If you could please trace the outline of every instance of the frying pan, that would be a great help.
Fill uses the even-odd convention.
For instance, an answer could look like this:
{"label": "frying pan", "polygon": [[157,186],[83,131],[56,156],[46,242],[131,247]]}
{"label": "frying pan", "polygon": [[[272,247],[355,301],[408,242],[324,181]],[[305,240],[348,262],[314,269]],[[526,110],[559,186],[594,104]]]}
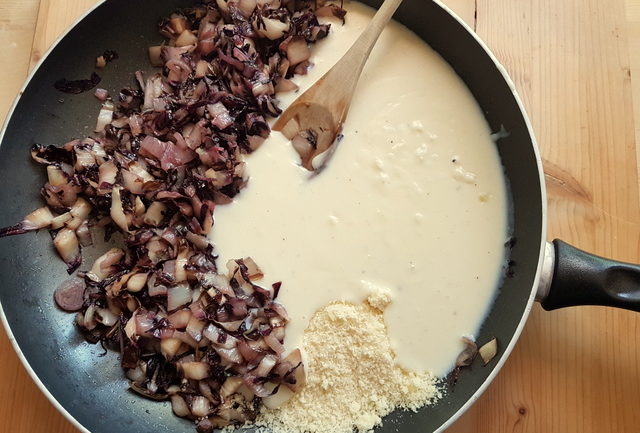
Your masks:
{"label": "frying pan", "polygon": [[[496,375],[514,346],[536,297],[545,309],[585,304],[614,306],[640,311],[640,267],[599,258],[578,250],[560,241],[546,244],[546,199],[540,159],[532,130],[512,81],[487,48],[463,22],[437,1],[405,0],[395,17],[426,41],[448,61],[470,89],[481,107],[492,130],[506,129],[510,134],[496,143],[509,185],[511,198],[511,227],[515,243],[510,247],[509,258],[515,265],[503,283],[478,336],[478,342],[497,336],[501,350],[488,367],[463,370],[454,389],[435,405],[416,412],[397,412],[386,418],[380,432],[416,432],[441,431],[453,422],[476,400]],[[72,317],[54,307],[52,290],[67,277],[65,267],[52,250],[48,233],[44,231],[0,240],[0,303],[3,322],[18,354],[32,377],[56,407],[81,430],[97,433],[117,432],[194,432],[193,423],[173,416],[169,404],[145,400],[127,391],[127,382],[122,376],[116,352],[102,355],[101,347],[86,344],[73,325]],[[11,225],[42,204],[37,192],[45,180],[43,172],[30,161],[28,150],[33,143],[58,144],[91,133],[87,126],[94,124],[97,108],[94,98],[87,95],[64,95],[53,89],[53,82],[62,77],[88,77],[93,71],[93,58],[106,49],[116,50],[121,58],[103,71],[101,86],[113,91],[131,82],[132,71],[149,68],[145,54],[147,46],[162,41],[156,30],[157,19],[192,3],[186,0],[108,0],[97,7],[72,28],[45,57],[31,77],[6,124],[0,147],[0,199],[3,204],[0,226]],[[365,0],[368,5],[377,6],[380,2]]]}

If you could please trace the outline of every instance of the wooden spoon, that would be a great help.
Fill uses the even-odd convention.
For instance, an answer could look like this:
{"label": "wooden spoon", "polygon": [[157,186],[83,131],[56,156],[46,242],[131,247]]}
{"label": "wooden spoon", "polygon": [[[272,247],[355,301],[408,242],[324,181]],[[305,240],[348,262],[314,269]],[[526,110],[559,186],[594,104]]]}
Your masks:
{"label": "wooden spoon", "polygon": [[313,161],[316,156],[326,151],[333,145],[341,131],[360,75],[373,47],[382,31],[400,4],[403,0],[385,0],[365,30],[341,59],[312,86],[290,105],[273,126],[273,130],[280,131],[290,140],[301,157],[303,167],[311,171],[317,170],[325,165],[326,157],[319,166],[314,167]]}

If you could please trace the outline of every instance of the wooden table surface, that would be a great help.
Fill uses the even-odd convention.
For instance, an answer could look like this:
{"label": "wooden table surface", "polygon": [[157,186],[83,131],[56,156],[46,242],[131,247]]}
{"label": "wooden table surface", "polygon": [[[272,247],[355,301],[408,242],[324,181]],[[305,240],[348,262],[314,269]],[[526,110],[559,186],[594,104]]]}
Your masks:
{"label": "wooden table surface", "polygon": [[[543,155],[549,198],[549,239],[559,237],[591,252],[640,264],[640,197],[639,192],[640,80],[633,80],[633,74],[640,74],[640,0],[444,0],[482,36],[511,74],[530,115]],[[499,376],[476,404],[448,431],[452,433],[510,432],[615,433],[640,431],[640,314],[590,306],[546,313],[536,304],[517,347]],[[96,0],[0,0],[0,45],[3,73],[0,82],[0,116],[4,117],[27,74],[57,36]],[[28,432],[69,433],[77,431],[53,407],[29,378],[12,349],[4,330],[0,330],[0,432],[24,433]]]}

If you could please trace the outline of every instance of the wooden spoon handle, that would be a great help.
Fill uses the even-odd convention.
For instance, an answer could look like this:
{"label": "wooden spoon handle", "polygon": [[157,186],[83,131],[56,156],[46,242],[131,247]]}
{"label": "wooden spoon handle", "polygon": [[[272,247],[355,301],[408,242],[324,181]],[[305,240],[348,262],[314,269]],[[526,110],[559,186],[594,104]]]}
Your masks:
{"label": "wooden spoon handle", "polygon": [[376,14],[361,35],[341,59],[312,86],[308,89],[283,113],[273,126],[273,130],[282,131],[289,139],[293,139],[301,131],[313,131],[316,135],[313,153],[303,156],[303,163],[306,169],[313,170],[312,161],[313,157],[329,148],[333,144],[345,121],[354,92],[363,68],[376,41],[400,4],[403,0],[385,0]]}
{"label": "wooden spoon handle", "polygon": [[385,0],[368,25],[352,46],[330,71],[327,75],[333,74],[340,79],[343,83],[344,88],[354,90],[366,62],[375,44],[381,33],[403,0]]}
{"label": "wooden spoon handle", "polygon": [[367,27],[349,51],[357,52],[367,58],[369,55],[379,36],[403,0],[385,0]]}

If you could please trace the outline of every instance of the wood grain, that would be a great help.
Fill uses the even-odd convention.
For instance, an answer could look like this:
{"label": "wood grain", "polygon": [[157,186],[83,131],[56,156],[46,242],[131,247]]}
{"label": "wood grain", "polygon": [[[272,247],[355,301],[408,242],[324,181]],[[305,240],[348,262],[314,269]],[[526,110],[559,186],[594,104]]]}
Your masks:
{"label": "wood grain", "polygon": [[22,366],[11,346],[4,329],[0,329],[0,394],[0,433],[29,433],[36,432],[59,433],[73,433],[77,431],[51,404],[31,379]]}
{"label": "wood grain", "polygon": [[29,55],[31,48],[38,11],[39,0],[7,0],[0,2],[0,45],[3,51],[3,62],[2,85],[0,85],[0,122],[4,121],[5,116],[21,86],[29,66]]}
{"label": "wood grain", "polygon": [[30,68],[33,68],[55,40],[73,23],[92,6],[99,2],[96,0],[41,0],[39,14],[31,52],[31,59]]}
{"label": "wood grain", "polygon": [[[633,130],[629,53],[626,34],[625,7],[624,2],[603,2],[596,0],[550,1],[477,0],[477,32],[491,47],[510,72],[529,112],[543,154],[549,197],[549,238],[560,237],[590,251],[628,261],[640,262],[640,217],[638,201],[638,178]],[[602,308],[580,308],[548,313],[535,306],[522,338],[501,374],[477,404],[451,429],[450,433],[493,432],[638,432],[640,413],[632,402],[640,397],[638,314]]]}
{"label": "wood grain", "polygon": [[476,14],[477,7],[475,0],[444,0],[443,3],[447,6],[457,15],[468,24],[471,28],[475,29],[477,19]]}
{"label": "wood grain", "polygon": [[[640,262],[640,193],[638,187],[638,156],[640,141],[640,81],[634,78],[640,74],[640,0],[445,0],[489,45],[512,75],[533,123],[544,159],[549,193],[549,238],[560,237],[584,249],[623,260]],[[451,428],[448,433],[520,432],[599,433],[640,431],[640,412],[636,408],[640,395],[640,316],[627,312],[591,307],[545,313],[536,305],[521,339],[502,372],[476,405]],[[0,83],[0,116],[4,114],[28,70],[69,23],[95,2],[91,0],[7,0],[0,2],[0,44],[13,61]],[[76,430],[49,404],[22,368],[4,332],[0,332],[0,432],[24,433],[29,432],[71,433]],[[632,98],[636,108],[634,121]]]}
{"label": "wood grain", "polygon": [[[632,74],[632,90],[634,110],[635,139],[636,143],[636,154],[640,155],[640,53],[640,0],[626,0],[625,5],[627,26],[626,24],[629,52],[633,54],[630,57],[630,67]],[[637,161],[638,172],[640,173],[640,156]]]}

